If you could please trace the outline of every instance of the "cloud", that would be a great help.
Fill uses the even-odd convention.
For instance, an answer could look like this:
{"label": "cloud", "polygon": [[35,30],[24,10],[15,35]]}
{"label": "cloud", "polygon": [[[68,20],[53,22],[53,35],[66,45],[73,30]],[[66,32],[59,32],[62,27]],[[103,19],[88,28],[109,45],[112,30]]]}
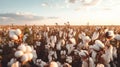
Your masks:
{"label": "cloud", "polygon": [[93,6],[97,5],[100,1],[101,0],[84,0],[82,1],[81,1],[84,6]]}
{"label": "cloud", "polygon": [[29,22],[34,23],[32,22],[36,23],[34,22],[40,22],[46,20],[54,20],[59,19],[59,17],[55,17],[53,16],[49,17],[39,16],[30,14],[20,13],[3,13],[5,14],[0,14],[0,24],[8,24],[12,23],[19,24],[29,24]]}
{"label": "cloud", "polygon": [[75,0],[69,0],[69,3],[75,3],[77,1]]}
{"label": "cloud", "polygon": [[45,2],[46,3],[42,3],[41,6],[45,7],[49,6],[49,4]]}

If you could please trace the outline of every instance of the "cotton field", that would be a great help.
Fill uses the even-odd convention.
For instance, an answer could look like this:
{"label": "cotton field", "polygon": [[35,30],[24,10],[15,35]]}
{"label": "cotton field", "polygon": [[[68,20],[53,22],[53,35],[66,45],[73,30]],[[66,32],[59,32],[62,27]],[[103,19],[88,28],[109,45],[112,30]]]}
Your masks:
{"label": "cotton field", "polygon": [[12,25],[0,26],[0,67],[120,67],[120,26],[111,26],[113,25],[107,26],[98,26],[100,25],[93,26],[85,25],[87,26],[80,25],[82,26],[74,26],[67,24],[69,25],[46,25],[42,26],[34,25]]}

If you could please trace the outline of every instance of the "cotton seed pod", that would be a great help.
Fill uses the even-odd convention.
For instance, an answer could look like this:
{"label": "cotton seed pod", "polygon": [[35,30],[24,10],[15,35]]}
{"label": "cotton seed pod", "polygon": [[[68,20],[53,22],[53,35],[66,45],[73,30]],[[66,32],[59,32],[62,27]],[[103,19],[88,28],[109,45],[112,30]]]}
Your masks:
{"label": "cotton seed pod", "polygon": [[94,32],[91,39],[94,40],[98,39],[99,36],[99,32]]}
{"label": "cotton seed pod", "polygon": [[21,58],[21,62],[25,63],[29,60],[28,55],[29,54],[23,54]]}
{"label": "cotton seed pod", "polygon": [[99,51],[100,49],[101,48],[97,45],[93,45],[92,48],[95,50]]}
{"label": "cotton seed pod", "polygon": [[95,43],[95,45],[99,46],[100,48],[104,48],[105,46],[100,40],[96,40]]}
{"label": "cotton seed pod", "polygon": [[84,38],[83,36],[83,42],[90,42],[91,40],[89,36],[85,36]]}
{"label": "cotton seed pod", "polygon": [[14,34],[11,34],[9,37],[13,40],[18,40],[18,36]]}
{"label": "cotton seed pod", "polygon": [[31,59],[32,61],[33,55],[32,53],[27,53],[29,62]]}
{"label": "cotton seed pod", "polygon": [[50,61],[50,66],[48,67],[58,67],[58,64],[56,62],[52,61],[51,63]]}
{"label": "cotton seed pod", "polygon": [[30,46],[26,46],[26,51],[27,53],[32,52],[32,48]]}
{"label": "cotton seed pod", "polygon": [[116,34],[114,38],[119,41],[120,41],[120,35],[118,34]]}
{"label": "cotton seed pod", "polygon": [[78,54],[82,57],[84,57],[88,55],[88,51],[84,50],[80,50],[82,51]]}
{"label": "cotton seed pod", "polygon": [[70,38],[69,40],[73,43],[71,44],[76,44],[76,42],[75,38]]}
{"label": "cotton seed pod", "polygon": [[15,32],[16,35],[18,36],[23,33],[22,32],[20,29],[16,29]]}
{"label": "cotton seed pod", "polygon": [[22,56],[23,54],[23,52],[19,50],[20,51],[16,51],[14,55],[15,55],[16,58],[18,58]]}
{"label": "cotton seed pod", "polygon": [[26,52],[26,46],[23,44],[22,44],[18,46],[18,49],[24,52]]}

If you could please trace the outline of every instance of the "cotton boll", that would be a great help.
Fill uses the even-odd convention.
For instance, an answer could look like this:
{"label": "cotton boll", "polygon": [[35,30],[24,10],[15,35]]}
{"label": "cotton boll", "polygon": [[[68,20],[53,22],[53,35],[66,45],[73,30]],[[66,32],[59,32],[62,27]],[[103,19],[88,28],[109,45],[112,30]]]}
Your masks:
{"label": "cotton boll", "polygon": [[32,53],[27,53],[29,62],[31,59],[32,61],[33,55]]}
{"label": "cotton boll", "polygon": [[51,63],[50,61],[50,66],[48,67],[58,67],[58,64],[56,62],[52,61]]}
{"label": "cotton boll", "polygon": [[120,41],[120,35],[118,34],[116,34],[114,38],[119,41]]}
{"label": "cotton boll", "polygon": [[18,36],[14,34],[11,34],[9,37],[14,40],[18,40]]}
{"label": "cotton boll", "polygon": [[72,43],[73,44],[74,44],[75,46],[76,42],[75,38],[71,38],[69,39]]}
{"label": "cotton boll", "polygon": [[84,36],[83,38],[83,42],[86,43],[90,42],[91,40],[89,36]]}
{"label": "cotton boll", "polygon": [[22,33],[20,29],[16,29],[15,32],[16,35],[18,36]]}
{"label": "cotton boll", "polygon": [[26,46],[23,44],[22,44],[18,46],[18,49],[24,52],[26,52]]}
{"label": "cotton boll", "polygon": [[9,29],[9,37],[14,40],[17,40],[18,38],[19,37],[15,34],[15,30],[11,29],[10,31]]}
{"label": "cotton boll", "polygon": [[95,45],[91,46],[94,48],[92,49],[99,51],[100,50],[99,46]]}
{"label": "cotton boll", "polygon": [[28,55],[29,54],[24,54],[21,58],[21,62],[25,63],[29,60]]}
{"label": "cotton boll", "polygon": [[108,33],[109,36],[114,36],[114,32],[112,31],[108,31],[109,35]]}
{"label": "cotton boll", "polygon": [[106,67],[102,64],[97,64],[97,66],[95,67]]}
{"label": "cotton boll", "polygon": [[15,34],[15,30],[14,29],[10,29],[9,32],[9,36],[11,34]]}
{"label": "cotton boll", "polygon": [[85,50],[80,50],[82,51],[78,54],[82,57],[84,56],[84,57],[88,55],[88,52]]}
{"label": "cotton boll", "polygon": [[99,36],[99,32],[94,32],[92,38],[92,40],[96,40]]}
{"label": "cotton boll", "polygon": [[27,53],[32,52],[32,48],[30,46],[26,46],[26,51]]}
{"label": "cotton boll", "polygon": [[83,37],[87,35],[83,32],[79,34],[79,38],[81,39],[85,38]]}
{"label": "cotton boll", "polygon": [[66,60],[68,63],[72,63],[72,57],[70,56],[68,56]]}
{"label": "cotton boll", "polygon": [[95,43],[97,45],[101,48],[104,48],[105,46],[100,40],[96,40]]}
{"label": "cotton boll", "polygon": [[16,51],[15,53],[15,57],[18,58],[22,56],[23,54],[23,52],[19,50],[20,51]]}

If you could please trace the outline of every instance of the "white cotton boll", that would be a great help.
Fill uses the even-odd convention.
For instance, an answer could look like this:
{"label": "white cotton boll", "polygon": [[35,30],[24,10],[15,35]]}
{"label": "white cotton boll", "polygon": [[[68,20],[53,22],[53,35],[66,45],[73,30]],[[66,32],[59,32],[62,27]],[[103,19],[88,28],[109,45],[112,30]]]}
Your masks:
{"label": "white cotton boll", "polygon": [[23,44],[22,44],[18,46],[18,49],[24,52],[26,52],[26,46]]}
{"label": "white cotton boll", "polygon": [[118,34],[116,34],[114,38],[119,41],[120,41],[120,35]]}
{"label": "white cotton boll", "polygon": [[104,48],[105,46],[100,40],[96,40],[95,43],[96,46],[97,44],[100,48]]}
{"label": "white cotton boll", "polygon": [[9,37],[14,40],[18,40],[18,36],[14,34],[11,34]]}
{"label": "white cotton boll", "polygon": [[83,36],[83,42],[86,42],[84,43],[88,42],[87,43],[90,42],[91,40],[89,36],[85,36],[84,38]]}
{"label": "white cotton boll", "polygon": [[51,63],[50,61],[50,66],[48,67],[58,67],[58,64],[56,62],[52,61]]}
{"label": "white cotton boll", "polygon": [[74,44],[75,46],[76,42],[75,38],[71,38],[69,39],[72,43],[73,44]]}
{"label": "white cotton boll", "polygon": [[94,40],[98,39],[99,36],[99,32],[94,32],[91,39]]}
{"label": "white cotton boll", "polygon": [[11,29],[10,31],[9,29],[9,37],[14,40],[17,40],[18,38],[19,37],[15,34],[15,30]]}
{"label": "white cotton boll", "polygon": [[95,67],[104,67],[104,65],[102,64],[97,64],[97,66]]}
{"label": "white cotton boll", "polygon": [[114,32],[111,30],[109,31],[108,32],[108,36],[114,36]]}
{"label": "white cotton boll", "polygon": [[100,49],[98,45],[94,45],[91,47],[95,50],[99,51]]}
{"label": "white cotton boll", "polygon": [[33,54],[31,53],[27,53],[28,57],[28,59],[29,61],[33,59]]}
{"label": "white cotton boll", "polygon": [[15,33],[15,30],[14,29],[10,29],[9,32],[9,34]]}
{"label": "white cotton boll", "polygon": [[21,58],[21,62],[23,62],[23,63],[28,61],[29,59],[27,54],[23,54],[23,56]]}
{"label": "white cotton boll", "polygon": [[17,61],[15,62],[10,66],[13,67],[19,67],[19,62]]}
{"label": "white cotton boll", "polygon": [[81,52],[79,52],[79,54],[82,58],[82,56],[87,56],[88,52],[85,50],[81,50]]}
{"label": "white cotton boll", "polygon": [[72,57],[70,56],[68,56],[66,60],[68,63],[72,63]]}
{"label": "white cotton boll", "polygon": [[16,29],[15,32],[15,33],[18,37],[22,32],[20,29]]}
{"label": "white cotton boll", "polygon": [[97,52],[93,50],[91,56],[94,62],[96,62],[96,58]]}
{"label": "white cotton boll", "polygon": [[90,56],[89,61],[89,67],[95,67],[95,64],[92,58]]}
{"label": "white cotton boll", "polygon": [[9,61],[7,65],[10,66],[17,60],[14,58],[13,57],[10,61],[10,63]]}
{"label": "white cotton boll", "polygon": [[24,53],[23,52],[19,50],[20,51],[16,51],[15,54],[16,59],[17,58],[21,57]]}
{"label": "white cotton boll", "polygon": [[61,45],[62,46],[66,45],[65,44],[65,40],[63,38],[61,41],[60,39]]}
{"label": "white cotton boll", "polygon": [[81,39],[85,38],[83,37],[87,35],[83,32],[79,34],[79,38]]}
{"label": "white cotton boll", "polygon": [[56,43],[56,48],[57,50],[61,50],[61,43],[59,41],[57,45]]}
{"label": "white cotton boll", "polygon": [[117,51],[116,47],[113,47],[113,57],[116,58],[117,58]]}
{"label": "white cotton boll", "polygon": [[32,48],[30,46],[26,46],[26,51],[27,53],[32,52]]}
{"label": "white cotton boll", "polygon": [[53,42],[49,45],[53,48],[55,47],[55,43]]}
{"label": "white cotton boll", "polygon": [[106,33],[108,30],[109,29],[105,29],[104,32]]}

